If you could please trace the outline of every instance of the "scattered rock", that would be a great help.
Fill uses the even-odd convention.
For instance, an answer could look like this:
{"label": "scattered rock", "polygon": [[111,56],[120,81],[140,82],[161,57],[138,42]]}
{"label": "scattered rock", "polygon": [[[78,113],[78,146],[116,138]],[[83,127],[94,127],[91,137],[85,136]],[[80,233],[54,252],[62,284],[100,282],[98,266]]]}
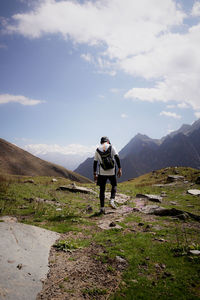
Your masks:
{"label": "scattered rock", "polygon": [[116,256],[116,261],[120,263],[126,264],[127,262],[125,259],[119,256]]}
{"label": "scattered rock", "polygon": [[196,196],[197,194],[197,196],[200,195],[200,190],[198,189],[191,189],[187,191],[188,194],[195,195]]}
{"label": "scattered rock", "polygon": [[[98,227],[104,230],[108,230],[114,228],[111,226],[110,225],[113,221],[107,219],[103,219],[105,220],[101,220],[98,224]],[[119,225],[117,224],[113,227],[116,229],[121,229],[123,228]]]}
{"label": "scattered rock", "polygon": [[144,194],[137,194],[136,197],[139,198],[146,198],[150,201],[157,202],[161,203],[162,201],[162,197],[158,195]]}
{"label": "scattered rock", "polygon": [[114,221],[110,223],[109,226],[112,227],[116,227],[116,223]]}
{"label": "scattered rock", "polygon": [[[33,199],[33,201],[40,203],[52,204],[57,206],[61,206],[61,203],[57,202],[55,198],[54,198],[51,200],[49,200],[41,198],[35,197],[37,198]],[[32,200],[32,198],[30,199]]]}
{"label": "scattered rock", "polygon": [[162,197],[166,197],[167,195],[165,191],[162,191],[160,195]]}
{"label": "scattered rock", "polygon": [[200,251],[198,250],[190,250],[189,253],[195,255],[200,255]]}
{"label": "scattered rock", "polygon": [[168,175],[167,180],[168,184],[169,183],[180,181],[183,181],[184,180],[184,176],[176,175]]}
{"label": "scattered rock", "polygon": [[29,179],[23,182],[26,183],[30,183],[34,184],[34,180],[33,179]]}
{"label": "scattered rock", "polygon": [[82,193],[89,194],[94,194],[96,195],[97,193],[91,189],[83,187],[77,186],[76,185],[74,182],[73,184],[71,184],[67,186],[61,186],[58,188],[56,189],[58,190],[65,191],[69,191],[75,193],[80,193],[78,192]]}
{"label": "scattered rock", "polygon": [[58,181],[55,177],[54,179],[53,177],[52,182],[57,182]]}
{"label": "scattered rock", "polygon": [[155,211],[160,209],[161,207],[157,205],[145,205],[147,206],[143,206],[140,210],[142,212],[146,214],[154,214]]}
{"label": "scattered rock", "polygon": [[140,222],[139,224],[138,222],[138,226],[144,226],[144,223]]}
{"label": "scattered rock", "polygon": [[168,241],[162,238],[154,238],[155,241],[163,242],[167,242]]}
{"label": "scattered rock", "polygon": [[200,176],[198,177],[197,178],[195,182],[196,184],[200,184]]}

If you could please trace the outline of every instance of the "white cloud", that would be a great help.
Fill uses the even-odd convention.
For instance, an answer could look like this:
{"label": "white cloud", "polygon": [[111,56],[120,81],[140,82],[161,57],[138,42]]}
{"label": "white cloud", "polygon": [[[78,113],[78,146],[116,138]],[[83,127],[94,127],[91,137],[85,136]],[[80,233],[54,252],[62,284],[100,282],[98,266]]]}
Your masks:
{"label": "white cloud", "polygon": [[166,106],[168,109],[172,109],[176,107],[175,105],[168,105]]}
{"label": "white cloud", "polygon": [[85,61],[89,62],[92,62],[93,60],[93,58],[91,54],[89,53],[85,54],[81,54],[81,59],[82,57]]}
{"label": "white cloud", "polygon": [[[94,58],[88,53],[80,56],[87,61],[94,63],[100,72],[115,76],[118,69],[122,70],[128,74],[156,81],[152,88],[132,88],[125,94],[125,98],[129,98],[152,102],[158,101],[165,102],[174,101],[192,106],[195,110],[200,108],[200,91],[199,87],[200,77],[200,58],[199,54],[200,48],[200,24],[191,27],[182,23],[187,16],[176,3],[175,0],[142,0],[138,1],[128,0],[103,0],[78,2],[70,0],[66,1],[43,0],[30,12],[13,15],[11,22],[4,25],[8,33],[17,33],[30,38],[39,38],[46,34],[61,34],[64,39],[71,39],[74,43],[95,46],[96,51],[101,48]],[[200,16],[200,1],[194,3],[191,16]],[[102,46],[106,49],[102,53]]]}
{"label": "white cloud", "polygon": [[50,153],[58,153],[68,155],[72,155],[70,154],[77,155],[84,155],[82,156],[93,154],[96,148],[96,146],[92,146],[88,147],[83,145],[77,144],[71,144],[66,146],[62,146],[55,144],[50,145],[46,144],[27,144],[29,145],[25,145],[24,148],[26,151],[30,152],[35,155],[38,155]]}
{"label": "white cloud", "polygon": [[195,112],[194,114],[196,118],[200,118],[200,110],[199,112]]}
{"label": "white cloud", "polygon": [[124,113],[122,113],[121,116],[121,118],[128,118],[128,115]]}
{"label": "white cloud", "polygon": [[183,103],[178,104],[177,107],[179,108],[183,108],[183,109],[191,107],[189,105],[183,102]]}
{"label": "white cloud", "polygon": [[191,16],[197,16],[195,17],[200,16],[200,2],[198,1],[196,1],[193,6],[191,14],[193,15]]}
{"label": "white cloud", "polygon": [[171,118],[180,119],[181,117],[181,116],[175,113],[166,111],[162,111],[161,113],[160,111],[160,116],[173,117]]}
{"label": "white cloud", "polygon": [[0,97],[0,104],[5,104],[13,102],[14,103],[18,103],[22,105],[29,106],[37,105],[38,104],[46,102],[42,100],[39,100],[31,99],[21,95],[15,95],[5,94],[1,94]]}

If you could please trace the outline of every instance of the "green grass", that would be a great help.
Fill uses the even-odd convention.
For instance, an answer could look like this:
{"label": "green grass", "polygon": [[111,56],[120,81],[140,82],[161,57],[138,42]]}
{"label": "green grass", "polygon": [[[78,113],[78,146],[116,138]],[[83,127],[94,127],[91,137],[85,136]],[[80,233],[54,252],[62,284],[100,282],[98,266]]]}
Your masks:
{"label": "green grass", "polygon": [[[0,216],[9,215],[17,217],[20,222],[31,224],[52,230],[61,233],[73,232],[72,238],[58,242],[57,248],[61,251],[66,250],[77,250],[83,247],[87,249],[91,243],[97,246],[98,251],[93,258],[104,265],[108,273],[117,274],[120,265],[116,260],[116,256],[123,258],[127,263],[121,270],[122,274],[121,283],[116,292],[108,298],[114,300],[125,299],[200,299],[200,258],[188,254],[189,249],[200,249],[200,227],[199,223],[191,219],[184,221],[174,219],[170,217],[155,217],[149,220],[146,216],[138,212],[131,213],[125,217],[123,221],[118,224],[122,226],[121,230],[113,229],[106,231],[99,230],[96,223],[100,218],[95,215],[99,208],[98,196],[79,194],[75,194],[56,190],[61,185],[67,185],[71,181],[58,177],[58,182],[52,183],[50,177],[38,177],[0,176]],[[162,206],[169,208],[173,207],[200,215],[200,198],[187,194],[187,189],[196,188],[200,189],[199,185],[191,185],[200,174],[200,171],[189,168],[171,168],[164,170],[160,170],[146,174],[135,179],[118,185],[118,191],[131,196],[128,206],[134,207],[134,198],[137,193],[159,194],[164,190],[167,196],[163,198]],[[169,174],[177,174],[184,176],[188,183],[161,187],[153,185],[165,183]],[[107,294],[107,290],[95,286],[82,290],[83,296],[94,299]],[[52,201],[52,203],[36,203],[35,198],[40,198]],[[84,186],[98,190],[94,184],[85,184]],[[23,182],[28,179],[34,179],[34,184]],[[90,214],[86,209],[89,204],[93,210]],[[176,206],[170,203],[176,201]],[[138,226],[141,221],[144,226]],[[56,201],[61,206],[56,206]],[[82,233],[82,238],[77,234]],[[63,209],[58,212],[57,208]]]}

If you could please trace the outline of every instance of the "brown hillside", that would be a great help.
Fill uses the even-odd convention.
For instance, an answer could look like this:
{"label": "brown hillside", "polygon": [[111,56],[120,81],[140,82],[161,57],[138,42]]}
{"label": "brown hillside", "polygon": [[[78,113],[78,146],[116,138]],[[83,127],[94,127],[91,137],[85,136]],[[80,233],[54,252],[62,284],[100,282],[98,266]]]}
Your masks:
{"label": "brown hillside", "polygon": [[76,181],[84,183],[91,182],[90,180],[78,174],[68,170],[61,166],[45,161],[14,145],[0,138],[0,172],[3,173],[16,175],[37,176],[45,176],[64,177]]}

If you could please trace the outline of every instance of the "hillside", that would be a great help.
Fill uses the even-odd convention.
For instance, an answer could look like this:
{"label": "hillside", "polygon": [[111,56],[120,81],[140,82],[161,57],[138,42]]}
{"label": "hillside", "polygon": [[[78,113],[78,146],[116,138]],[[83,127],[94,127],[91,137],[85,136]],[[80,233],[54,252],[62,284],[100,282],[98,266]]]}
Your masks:
{"label": "hillside", "polygon": [[[119,152],[120,157],[123,170],[123,174],[119,181],[124,181],[141,175],[154,170],[172,166],[185,166],[200,169],[200,120],[198,120],[191,125],[182,125],[180,129],[171,133],[165,137],[161,138],[160,140],[152,139],[146,135],[138,134]],[[93,159],[89,158],[79,166],[75,171],[82,175],[92,179],[92,167]]]}
{"label": "hillside", "polygon": [[58,165],[50,163],[39,158],[4,140],[0,138],[0,171],[1,173],[17,175],[36,176],[49,176],[62,177],[79,182],[86,182],[84,183],[90,182],[90,180],[80,175],[66,169]]}
{"label": "hillside", "polygon": [[[0,251],[5,266],[9,267],[8,284],[0,278],[1,290],[10,293],[11,287],[23,295],[24,282],[29,276],[30,282],[29,291],[31,299],[43,300],[56,299],[86,299],[90,300],[95,299],[101,300],[112,299],[143,299],[147,300],[158,299],[200,299],[200,284],[199,280],[200,268],[200,211],[199,196],[191,195],[191,190],[200,192],[200,186],[198,179],[200,175],[200,170],[176,167],[158,170],[119,184],[116,199],[117,209],[113,210],[109,206],[109,192],[105,204],[105,214],[99,215],[99,204],[98,189],[94,183],[80,185],[89,188],[89,193],[76,193],[58,188],[70,183],[69,179],[59,178],[57,182],[52,182],[51,177],[34,177],[35,184],[24,182],[24,176],[1,176],[0,185],[0,227],[5,224],[6,231],[2,231],[2,236],[11,235],[13,243],[18,250],[22,248],[27,258],[31,249],[21,247],[20,240],[25,234],[14,235],[19,224],[28,226],[32,225],[51,230],[60,234],[59,238],[54,244],[50,251],[48,263],[49,269],[48,275],[40,280],[40,267],[37,274],[32,272],[32,264],[36,265],[38,253],[34,254],[33,259],[24,264],[21,258],[21,254],[14,260],[13,256],[5,260],[2,251]],[[42,282],[42,289],[36,298],[31,298],[35,281]],[[12,276],[16,269],[22,285],[18,285]],[[32,248],[40,243],[37,237],[32,244]],[[169,177],[180,179],[169,183]],[[44,249],[42,243],[39,254]],[[5,278],[6,270],[1,275]],[[0,250],[4,245],[0,242]]]}

